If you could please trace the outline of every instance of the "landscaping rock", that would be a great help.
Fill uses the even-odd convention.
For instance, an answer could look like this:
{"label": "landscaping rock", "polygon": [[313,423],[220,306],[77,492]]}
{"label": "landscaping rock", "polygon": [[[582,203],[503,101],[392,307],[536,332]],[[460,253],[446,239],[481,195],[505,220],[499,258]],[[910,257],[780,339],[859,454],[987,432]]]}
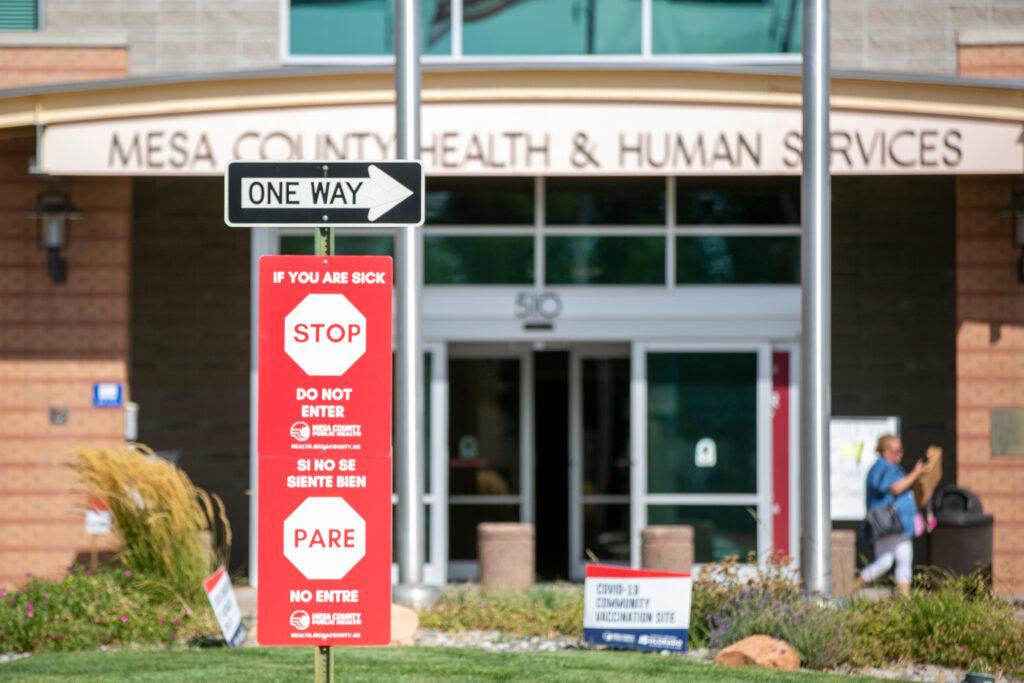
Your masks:
{"label": "landscaping rock", "polygon": [[793,648],[784,641],[761,635],[754,635],[739,641],[720,651],[713,661],[717,664],[731,666],[749,666],[793,671],[800,668],[800,658]]}
{"label": "landscaping rock", "polygon": [[391,608],[391,646],[411,646],[415,644],[415,638],[419,622],[418,615],[414,610],[392,603]]}

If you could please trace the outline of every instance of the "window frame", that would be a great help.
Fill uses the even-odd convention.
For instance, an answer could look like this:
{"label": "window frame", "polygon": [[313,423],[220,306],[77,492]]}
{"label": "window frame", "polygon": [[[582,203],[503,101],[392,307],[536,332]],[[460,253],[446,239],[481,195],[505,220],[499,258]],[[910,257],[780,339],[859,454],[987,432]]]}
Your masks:
{"label": "window frame", "polygon": [[14,33],[20,33],[24,34],[38,32],[45,30],[46,26],[46,0],[35,0],[34,2],[36,9],[35,26],[32,28],[24,28],[20,29],[10,28],[0,28],[0,31]]}
{"label": "window frame", "polygon": [[[801,63],[802,57],[800,52],[786,53],[665,54],[656,54],[653,50],[653,0],[641,0],[641,49],[639,54],[604,55],[465,55],[463,51],[463,0],[451,0],[451,53],[447,55],[421,55],[421,62],[428,65],[435,64],[569,64],[582,62],[604,64],[666,64],[684,66],[759,65],[767,66],[794,65]],[[279,57],[281,65],[292,66],[341,65],[390,65],[394,63],[394,55],[379,55],[293,55],[291,50],[290,17],[291,0],[279,0]]]}

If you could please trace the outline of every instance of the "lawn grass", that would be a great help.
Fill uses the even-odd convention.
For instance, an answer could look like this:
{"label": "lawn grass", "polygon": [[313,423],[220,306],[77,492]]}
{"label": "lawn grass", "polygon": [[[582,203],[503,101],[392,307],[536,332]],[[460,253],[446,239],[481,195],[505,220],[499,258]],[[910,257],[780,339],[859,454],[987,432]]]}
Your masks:
{"label": "lawn grass", "polygon": [[[336,650],[335,662],[337,683],[384,681],[436,683],[440,681],[557,681],[561,682],[630,681],[765,682],[769,683],[831,681],[867,681],[871,679],[807,672],[791,673],[719,667],[656,654],[568,651],[533,653],[493,653],[474,650],[431,648],[373,649],[348,648]],[[195,682],[232,683],[240,680],[249,683],[312,682],[312,648],[248,648],[237,650],[128,651],[43,654],[0,665],[0,680],[33,683],[65,682],[73,679],[77,683],[122,683],[137,681],[159,683]]]}

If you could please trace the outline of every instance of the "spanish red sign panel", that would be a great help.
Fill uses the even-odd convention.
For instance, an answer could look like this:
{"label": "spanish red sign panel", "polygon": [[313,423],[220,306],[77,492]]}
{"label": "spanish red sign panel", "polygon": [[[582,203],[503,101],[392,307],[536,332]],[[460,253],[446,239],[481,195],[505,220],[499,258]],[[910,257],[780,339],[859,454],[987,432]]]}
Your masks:
{"label": "spanish red sign panel", "polygon": [[264,645],[386,645],[390,638],[391,571],[391,533],[392,259],[378,256],[265,256],[260,259],[259,299],[258,460],[258,641]]}

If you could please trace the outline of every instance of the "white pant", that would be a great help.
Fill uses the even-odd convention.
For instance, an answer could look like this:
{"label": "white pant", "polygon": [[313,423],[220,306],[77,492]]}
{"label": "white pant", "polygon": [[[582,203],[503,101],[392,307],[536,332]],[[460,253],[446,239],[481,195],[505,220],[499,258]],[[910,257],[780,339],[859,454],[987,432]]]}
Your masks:
{"label": "white pant", "polygon": [[910,583],[912,574],[912,565],[913,553],[911,536],[906,534],[895,534],[879,538],[874,544],[875,560],[863,569],[860,576],[865,583],[871,583],[887,572],[895,564],[895,578],[898,583]]}

